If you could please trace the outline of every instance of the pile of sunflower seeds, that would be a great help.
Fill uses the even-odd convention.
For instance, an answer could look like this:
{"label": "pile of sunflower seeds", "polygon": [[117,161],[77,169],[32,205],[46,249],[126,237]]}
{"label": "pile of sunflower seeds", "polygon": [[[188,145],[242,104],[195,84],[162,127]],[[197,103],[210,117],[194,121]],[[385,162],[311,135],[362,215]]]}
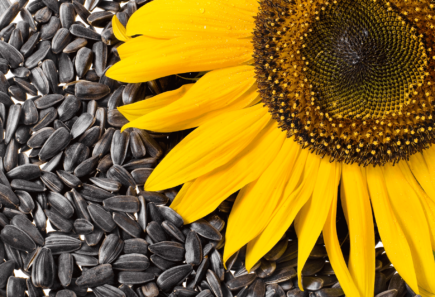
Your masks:
{"label": "pile of sunflower seeds", "polygon": [[[168,207],[176,195],[178,188],[160,192],[143,192],[143,185],[159,160],[188,133],[156,134],[136,129],[119,130],[127,121],[115,108],[182,86],[189,81],[177,75],[141,84],[123,84],[105,77],[105,71],[120,59],[116,49],[120,44],[113,35],[111,20],[115,13],[124,26],[133,13],[147,1],[131,0],[123,6],[119,1],[91,0],[58,1],[54,0],[16,1],[0,0],[0,267],[0,297],[36,297],[47,296],[68,297],[76,296],[145,297],[168,296],[232,297],[290,297],[297,296],[338,297],[344,294],[327,259],[326,250],[320,237],[303,271],[304,292],[299,289],[296,276],[297,260],[297,238],[292,227],[278,244],[248,273],[245,267],[245,248],[229,259],[225,270],[222,260],[226,224],[235,196],[223,202],[215,212],[192,224],[184,226],[181,217]],[[415,296],[396,272],[380,247],[377,254],[376,297]],[[18,269],[28,278],[16,276]],[[13,22],[18,13],[22,21]],[[48,224],[55,230],[48,233]]]}

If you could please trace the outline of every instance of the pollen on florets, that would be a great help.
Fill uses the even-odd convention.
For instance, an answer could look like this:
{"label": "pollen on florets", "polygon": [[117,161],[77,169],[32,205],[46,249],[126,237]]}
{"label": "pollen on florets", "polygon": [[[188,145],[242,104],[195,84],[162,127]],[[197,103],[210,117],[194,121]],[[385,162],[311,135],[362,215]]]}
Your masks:
{"label": "pollen on florets", "polygon": [[331,161],[357,162],[362,165],[380,165],[405,159],[435,142],[435,125],[433,117],[434,108],[435,54],[432,38],[435,26],[435,7],[427,0],[397,0],[393,1],[377,0],[339,0],[325,1],[262,0],[254,34],[254,55],[258,88],[263,101],[281,128],[305,148],[324,156],[329,155]]}

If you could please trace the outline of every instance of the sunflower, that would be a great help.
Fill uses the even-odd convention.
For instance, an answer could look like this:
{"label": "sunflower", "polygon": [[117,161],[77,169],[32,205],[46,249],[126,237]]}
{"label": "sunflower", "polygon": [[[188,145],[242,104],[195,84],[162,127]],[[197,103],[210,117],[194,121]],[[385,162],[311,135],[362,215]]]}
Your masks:
{"label": "sunflower", "polygon": [[[263,0],[155,0],[135,12],[125,28],[114,16],[114,33],[125,43],[117,48],[121,60],[108,71],[107,76],[128,83],[145,82],[170,75],[191,72],[207,72],[197,82],[121,108],[120,112],[130,121],[123,128],[134,127],[159,132],[170,132],[196,128],[168,153],[146,181],[145,191],[157,191],[183,185],[171,206],[181,215],[187,224],[206,216],[233,193],[238,193],[228,221],[224,254],[224,262],[247,244],[246,269],[251,269],[280,239],[293,222],[298,236],[298,275],[301,282],[301,271],[322,231],[329,259],[346,296],[374,296],[375,269],[374,230],[376,224],[389,259],[413,291],[424,296],[435,296],[435,167],[434,100],[435,56],[432,52],[435,21],[434,5],[428,0]],[[351,247],[348,261],[344,259],[337,236],[336,217],[339,198],[347,221]]]}

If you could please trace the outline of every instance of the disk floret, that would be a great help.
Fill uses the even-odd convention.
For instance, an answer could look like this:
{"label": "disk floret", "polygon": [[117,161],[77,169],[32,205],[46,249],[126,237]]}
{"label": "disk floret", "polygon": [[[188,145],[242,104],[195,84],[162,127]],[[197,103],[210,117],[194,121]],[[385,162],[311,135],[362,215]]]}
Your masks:
{"label": "disk floret", "polygon": [[433,112],[435,65],[435,56],[432,39],[435,23],[434,5],[428,0],[398,0],[389,2],[382,0],[292,1],[283,0],[263,0],[256,21],[256,29],[254,33],[254,54],[258,86],[262,98],[280,127],[304,147],[320,155],[329,155],[332,161],[356,162],[362,165],[381,165],[387,162],[396,162],[424,149],[435,141]]}

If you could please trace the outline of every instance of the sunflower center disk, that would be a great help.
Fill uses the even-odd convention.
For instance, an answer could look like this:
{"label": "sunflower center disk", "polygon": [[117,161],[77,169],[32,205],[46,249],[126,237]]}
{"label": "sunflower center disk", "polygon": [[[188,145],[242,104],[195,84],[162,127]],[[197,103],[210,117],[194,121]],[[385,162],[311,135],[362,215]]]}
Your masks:
{"label": "sunflower center disk", "polygon": [[259,91],[265,104],[281,127],[300,144],[318,154],[330,156],[331,160],[378,165],[401,160],[428,147],[434,142],[433,97],[435,60],[432,51],[434,44],[430,37],[433,33],[433,5],[428,1],[340,0],[332,2],[320,1],[308,1],[264,0],[257,18],[254,42],[255,50],[254,54]]}

